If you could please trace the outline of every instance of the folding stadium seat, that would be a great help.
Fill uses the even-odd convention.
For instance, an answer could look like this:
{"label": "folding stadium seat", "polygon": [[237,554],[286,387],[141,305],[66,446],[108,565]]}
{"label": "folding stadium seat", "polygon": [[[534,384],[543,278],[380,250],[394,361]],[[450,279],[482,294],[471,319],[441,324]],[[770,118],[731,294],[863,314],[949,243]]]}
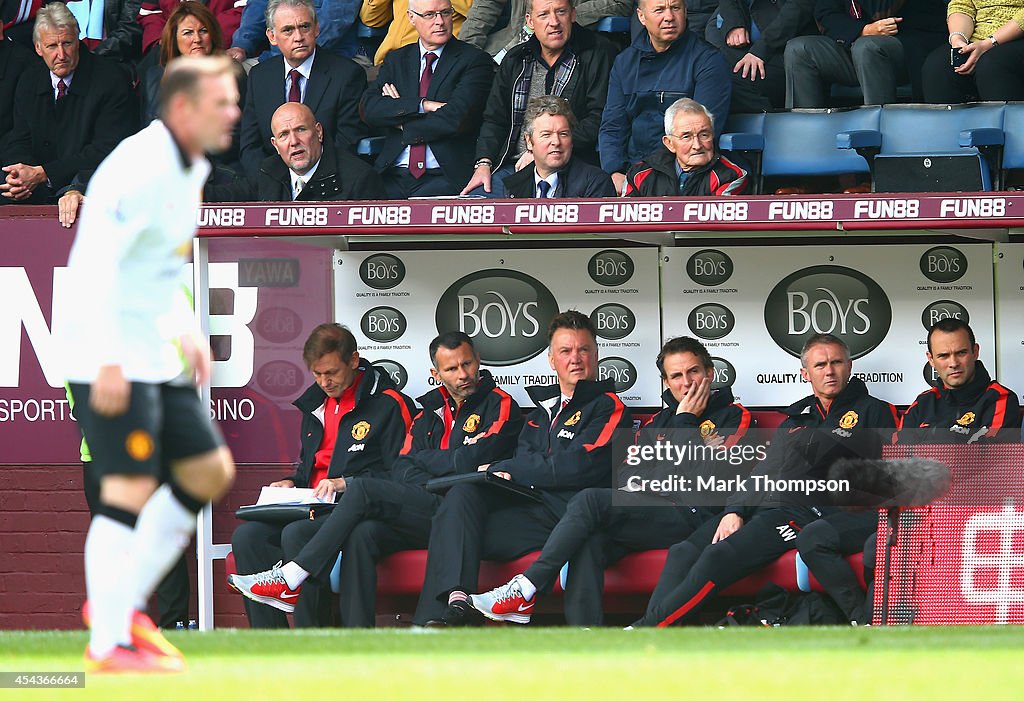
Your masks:
{"label": "folding stadium seat", "polygon": [[747,114],[735,114],[729,116],[721,133],[719,141],[719,148],[737,155],[744,161],[743,165],[747,166],[751,176],[751,194],[761,194],[761,165],[762,153],[765,147],[764,136],[765,112]]}
{"label": "folding stadium seat", "polygon": [[933,191],[940,192],[969,191],[987,191],[992,189],[990,170],[998,167],[1001,147],[1004,103],[974,103],[961,105],[887,105],[881,108],[879,127],[874,130],[851,130],[837,134],[836,144],[839,149],[854,149],[867,161],[873,176],[873,190],[877,192]]}
{"label": "folding stadium seat", "polygon": [[[1020,102],[1006,103],[1003,114],[1002,135],[1002,156],[995,189],[1001,190],[1005,188],[1009,171],[1024,169],[1024,103]],[[965,146],[978,146],[978,144],[961,142]]]}
{"label": "folding stadium seat", "polygon": [[763,178],[833,176],[870,173],[869,166],[860,156],[836,148],[836,135],[843,132],[878,129],[880,107],[871,106],[849,109],[801,109],[767,114],[764,129],[764,148],[761,171]]}

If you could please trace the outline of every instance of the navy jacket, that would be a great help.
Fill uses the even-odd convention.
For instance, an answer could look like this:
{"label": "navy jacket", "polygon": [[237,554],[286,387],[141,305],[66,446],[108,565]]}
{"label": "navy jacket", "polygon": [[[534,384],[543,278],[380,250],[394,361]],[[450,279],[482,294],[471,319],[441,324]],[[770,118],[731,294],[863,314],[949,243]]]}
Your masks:
{"label": "navy jacket", "polygon": [[[386,139],[374,166],[380,173],[391,167],[406,147],[415,144],[425,144],[430,147],[445,177],[452,183],[465,183],[470,179],[473,169],[473,145],[478,136],[482,114],[494,73],[494,63],[490,56],[478,48],[452,38],[445,45],[434,67],[426,99],[447,103],[443,107],[429,114],[420,112],[420,58],[418,41],[392,51],[385,57],[375,82],[366,90],[361,103],[361,113],[367,125],[386,134]],[[395,99],[382,95],[381,87],[388,83],[395,85],[401,98]]]}
{"label": "navy jacket", "polygon": [[[576,492],[588,487],[607,487],[612,484],[613,468],[619,461],[613,454],[613,438],[617,429],[633,430],[631,412],[613,391],[613,383],[609,380],[597,382],[582,380],[577,383],[572,399],[567,406],[558,411],[561,392],[558,384],[528,387],[527,392],[536,404],[520,434],[515,455],[507,460],[491,464],[490,472],[504,471],[509,473],[514,481],[541,489],[544,500],[563,507]],[[552,424],[552,411],[556,414]]]}
{"label": "navy jacket", "polygon": [[416,416],[394,472],[394,477],[413,485],[421,486],[434,477],[473,472],[480,466],[506,458],[512,454],[522,422],[522,412],[516,401],[506,392],[497,386],[488,370],[482,370],[477,391],[457,407],[443,385],[417,398],[423,410]]}
{"label": "navy jacket", "polygon": [[52,201],[56,191],[69,184],[79,171],[95,169],[122,140],[138,130],[138,105],[126,73],[115,61],[93,55],[82,43],[80,47],[80,59],[66,96],[56,103],[48,69],[42,61],[34,61],[26,69],[16,88],[12,129],[6,155],[9,163],[21,163],[44,166],[51,188],[43,185],[36,189],[28,203],[41,204]]}
{"label": "navy jacket", "polygon": [[1016,394],[992,379],[983,364],[978,360],[972,380],[962,387],[951,389],[936,387],[921,393],[905,413],[900,423],[899,442],[904,443],[972,443],[978,441],[1018,442],[1021,437],[1020,431],[1021,421],[1019,400]]}
{"label": "navy jacket", "polygon": [[615,59],[610,76],[608,94],[599,134],[598,147],[602,168],[609,173],[626,173],[629,167],[657,148],[664,133],[664,113],[671,104],[680,98],[689,97],[704,105],[713,115],[716,132],[720,132],[728,114],[731,95],[732,73],[723,56],[715,49],[690,31],[685,31],[664,53],[655,52],[647,33],[643,32]]}
{"label": "navy jacket", "polygon": [[[361,357],[359,369],[363,376],[358,388],[354,408],[341,418],[334,450],[328,470],[328,477],[333,478],[363,475],[385,476],[392,467],[403,445],[416,408],[411,399],[399,391],[387,373]],[[302,412],[300,457],[295,472],[286,478],[292,480],[297,488],[316,487],[309,484],[316,453],[324,434],[323,411],[327,396],[315,382],[292,403]]]}

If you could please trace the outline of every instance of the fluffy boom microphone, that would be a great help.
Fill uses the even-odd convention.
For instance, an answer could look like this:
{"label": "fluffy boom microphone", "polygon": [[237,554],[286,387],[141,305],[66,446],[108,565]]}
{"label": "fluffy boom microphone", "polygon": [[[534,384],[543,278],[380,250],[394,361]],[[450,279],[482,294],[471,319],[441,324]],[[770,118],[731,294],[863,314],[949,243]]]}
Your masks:
{"label": "fluffy boom microphone", "polygon": [[947,466],[937,461],[915,458],[897,460],[865,459],[842,459],[835,462],[829,469],[829,480],[847,480],[850,489],[832,492],[831,497],[834,505],[857,509],[871,509],[901,507],[907,508],[924,506],[945,495],[951,486],[951,475]]}

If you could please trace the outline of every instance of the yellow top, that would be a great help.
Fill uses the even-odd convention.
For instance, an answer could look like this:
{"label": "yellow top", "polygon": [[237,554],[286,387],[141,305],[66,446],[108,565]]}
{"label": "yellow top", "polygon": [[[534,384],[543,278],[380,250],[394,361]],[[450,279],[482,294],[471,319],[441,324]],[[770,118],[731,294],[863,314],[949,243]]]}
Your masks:
{"label": "yellow top", "polygon": [[[414,27],[408,18],[408,0],[364,0],[360,12],[360,20],[365,24],[372,27],[383,27],[390,24],[387,34],[382,41],[374,58],[375,64],[380,65],[388,52],[416,41],[418,37]],[[454,12],[454,34],[457,38],[472,3],[471,0],[451,0]]]}
{"label": "yellow top", "polygon": [[1024,31],[1024,0],[950,0],[947,12],[947,16],[957,13],[966,15],[974,19],[975,26],[971,41],[980,41],[993,35],[996,30],[1012,20]]}

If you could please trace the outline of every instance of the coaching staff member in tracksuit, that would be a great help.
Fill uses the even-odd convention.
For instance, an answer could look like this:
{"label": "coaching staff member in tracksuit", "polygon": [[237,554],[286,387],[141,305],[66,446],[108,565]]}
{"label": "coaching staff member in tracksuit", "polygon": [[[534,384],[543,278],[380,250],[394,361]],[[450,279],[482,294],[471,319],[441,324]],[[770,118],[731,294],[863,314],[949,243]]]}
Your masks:
{"label": "coaching staff member in tracksuit", "polygon": [[[823,516],[837,511],[825,493],[790,492],[764,495],[761,506],[751,507],[751,493],[735,493],[717,525],[713,519],[687,540],[673,547],[645,615],[633,625],[661,627],[690,619],[712,596],[794,548],[797,536],[804,527]],[[801,376],[811,384],[813,394],[785,409],[787,416],[774,435],[766,458],[753,472],[779,480],[801,479],[824,480],[833,461],[846,457],[879,458],[883,440],[889,440],[896,427],[896,410],[892,405],[870,396],[862,380],[851,377],[852,363],[846,343],[831,334],[815,334],[806,341],[801,354]]]}
{"label": "coaching staff member in tracksuit", "polygon": [[[345,491],[335,486],[360,475],[366,475],[389,469],[403,446],[415,409],[412,400],[399,391],[387,373],[359,356],[355,338],[347,328],[335,323],[325,323],[315,328],[304,345],[303,358],[316,381],[292,403],[302,412],[300,457],[295,473],[270,486],[315,488],[318,494]],[[231,538],[238,572],[249,573],[267,569],[282,559],[290,540],[296,538],[310,521],[298,521],[285,525],[249,521],[238,527]],[[288,627],[285,614],[255,601],[245,601],[251,627]],[[319,595],[319,588],[311,587],[298,608],[297,625],[314,625],[322,620],[321,607],[328,599]]]}
{"label": "coaching staff member in tracksuit", "polygon": [[[966,444],[986,442],[1019,442],[1021,421],[1018,398],[1015,393],[993,380],[979,358],[979,348],[973,331],[965,321],[948,317],[934,324],[929,331],[927,358],[939,380],[938,385],[920,394],[901,419],[898,441],[907,444]],[[865,548],[864,570],[868,583],[874,580],[876,516],[874,512],[863,514],[840,512],[810,524],[797,537],[797,548],[809,569],[851,622],[870,624],[872,612],[871,600],[861,589],[854,573],[843,557]]]}
{"label": "coaching staff member in tracksuit", "polygon": [[345,492],[344,497],[318,529],[304,521],[294,541],[286,544],[285,555],[291,559],[282,566],[248,577],[233,577],[233,586],[245,596],[287,611],[310,577],[326,584],[340,549],[343,553],[340,571],[340,611],[345,627],[373,627],[375,618],[376,596],[376,563],[385,556],[400,550],[426,548],[432,518],[443,498],[422,487],[432,477],[475,471],[479,465],[511,456],[522,424],[521,410],[515,400],[495,384],[489,372],[480,370],[480,359],[469,336],[461,332],[446,332],[434,339],[429,346],[435,389],[417,399],[423,408],[416,417],[399,455],[389,471],[336,484],[336,490]]}
{"label": "coaching staff member in tracksuit", "polygon": [[482,559],[509,560],[542,547],[566,509],[567,502],[581,489],[611,484],[613,463],[612,439],[616,429],[631,428],[631,414],[613,390],[613,381],[597,381],[598,351],[594,326],[586,315],[572,309],[554,316],[548,327],[549,362],[558,379],[557,384],[526,388],[536,407],[529,415],[521,432],[514,457],[478,467],[508,479],[540,489],[539,503],[488,485],[460,485],[450,490],[433,521],[425,579],[415,619],[419,624],[439,619],[450,626],[464,624],[469,616],[479,616],[468,600],[467,592],[477,591],[479,566]]}
{"label": "coaching staff member in tracksuit", "polygon": [[[564,563],[570,562],[564,604],[567,624],[577,626],[595,626],[603,624],[604,569],[630,551],[666,548],[684,539],[721,510],[706,506],[689,506],[685,494],[678,492],[658,493],[633,483],[638,478],[663,480],[674,475],[714,475],[713,458],[701,455],[678,465],[621,466],[616,481],[620,488],[598,487],[586,488],[570,500],[565,514],[548,538],[538,559],[522,574],[490,592],[470,596],[474,607],[490,619],[529,623],[537,590],[546,591],[553,585]],[[655,361],[666,389],[662,397],[666,406],[643,427],[639,443],[649,445],[665,441],[679,446],[688,444],[729,448],[741,442],[752,424],[750,411],[736,403],[729,387],[712,390],[714,364],[706,348],[696,339],[684,336],[668,340]]]}

